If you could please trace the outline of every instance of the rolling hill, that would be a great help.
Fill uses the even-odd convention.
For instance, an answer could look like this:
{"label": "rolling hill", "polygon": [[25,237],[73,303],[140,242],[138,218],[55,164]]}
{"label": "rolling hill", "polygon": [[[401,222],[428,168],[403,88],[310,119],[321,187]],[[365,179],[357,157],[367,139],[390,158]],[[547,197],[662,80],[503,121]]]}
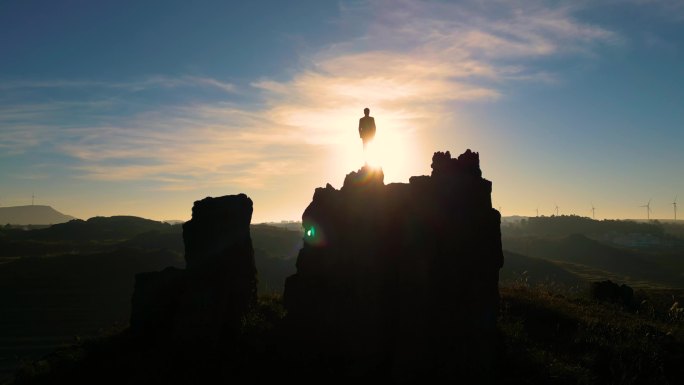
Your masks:
{"label": "rolling hill", "polygon": [[569,236],[540,238],[536,237],[516,238],[503,238],[504,247],[510,251],[528,256],[552,261],[570,272],[588,281],[595,280],[612,279],[627,283],[636,287],[665,287],[680,288],[684,287],[684,274],[676,268],[675,257],[668,254],[669,260],[651,254],[613,246],[589,238],[579,234],[574,234]]}

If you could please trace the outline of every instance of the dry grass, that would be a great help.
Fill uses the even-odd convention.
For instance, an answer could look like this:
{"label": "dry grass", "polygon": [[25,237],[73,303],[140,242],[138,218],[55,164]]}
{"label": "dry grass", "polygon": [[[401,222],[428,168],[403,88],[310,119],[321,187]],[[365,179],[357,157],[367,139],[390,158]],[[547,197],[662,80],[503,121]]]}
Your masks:
{"label": "dry grass", "polygon": [[[500,373],[507,373],[501,377],[504,383],[612,384],[681,384],[684,374],[681,362],[684,362],[684,320],[666,316],[667,312],[663,309],[653,312],[632,312],[612,304],[599,303],[580,295],[574,295],[551,290],[543,286],[531,288],[524,285],[516,285],[501,289],[502,300],[499,327],[502,338],[502,360]],[[665,293],[653,293],[654,297]]]}

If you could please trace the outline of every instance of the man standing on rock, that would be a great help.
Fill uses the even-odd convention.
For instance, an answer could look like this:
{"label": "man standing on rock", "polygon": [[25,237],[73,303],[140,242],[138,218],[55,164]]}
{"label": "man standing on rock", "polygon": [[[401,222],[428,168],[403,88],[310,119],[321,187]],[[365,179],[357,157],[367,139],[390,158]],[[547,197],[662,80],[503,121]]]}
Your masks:
{"label": "man standing on rock", "polygon": [[362,139],[364,151],[366,151],[367,143],[371,141],[374,137],[376,129],[375,122],[373,117],[369,116],[370,111],[369,108],[364,108],[364,117],[360,118],[359,123],[359,134]]}

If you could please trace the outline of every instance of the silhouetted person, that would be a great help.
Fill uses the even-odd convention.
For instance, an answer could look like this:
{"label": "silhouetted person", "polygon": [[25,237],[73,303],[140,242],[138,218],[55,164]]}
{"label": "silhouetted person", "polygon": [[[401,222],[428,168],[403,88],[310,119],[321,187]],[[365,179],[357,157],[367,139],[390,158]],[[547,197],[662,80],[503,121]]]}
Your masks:
{"label": "silhouetted person", "polygon": [[364,151],[365,151],[368,142],[373,139],[376,131],[376,127],[375,122],[373,117],[369,116],[370,109],[365,107],[364,111],[364,115],[359,121],[359,134],[362,139]]}

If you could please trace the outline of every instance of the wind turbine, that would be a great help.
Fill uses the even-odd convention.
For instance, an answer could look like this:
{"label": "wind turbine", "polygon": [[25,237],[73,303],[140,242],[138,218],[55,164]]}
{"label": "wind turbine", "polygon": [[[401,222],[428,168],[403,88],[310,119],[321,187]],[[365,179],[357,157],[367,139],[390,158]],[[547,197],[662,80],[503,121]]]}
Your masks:
{"label": "wind turbine", "polygon": [[641,207],[645,207],[647,212],[647,220],[650,220],[650,214],[651,210],[650,206],[651,200],[650,198],[648,202],[646,205],[638,206]]}
{"label": "wind turbine", "polygon": [[539,209],[537,206],[536,211],[536,217],[539,217]]}
{"label": "wind turbine", "polygon": [[555,206],[556,216],[559,216],[559,207],[556,203]]}
{"label": "wind turbine", "polygon": [[672,203],[674,210],[674,220],[676,223],[677,217],[677,196],[676,196],[673,201]]}
{"label": "wind turbine", "polygon": [[32,202],[31,204],[33,207],[35,199],[35,195],[36,194],[32,193]]}
{"label": "wind turbine", "polygon": [[596,208],[594,206],[592,201],[591,205],[592,215],[592,219],[595,219],[595,212]]}

